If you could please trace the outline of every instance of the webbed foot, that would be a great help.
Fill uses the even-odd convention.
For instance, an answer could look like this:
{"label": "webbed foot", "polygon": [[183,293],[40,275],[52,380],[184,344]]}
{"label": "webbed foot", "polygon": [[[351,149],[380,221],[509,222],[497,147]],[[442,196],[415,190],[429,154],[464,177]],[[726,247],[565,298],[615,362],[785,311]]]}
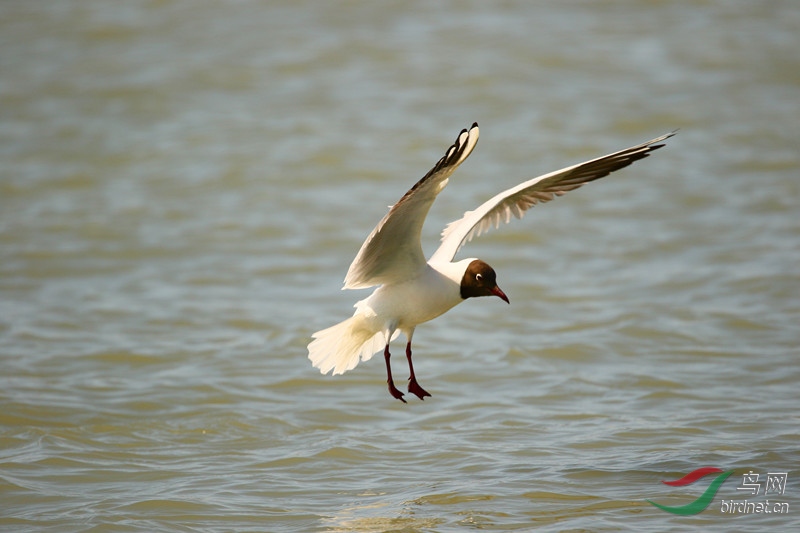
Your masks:
{"label": "webbed foot", "polygon": [[410,378],[408,388],[408,392],[414,394],[422,400],[426,397],[431,397],[431,394],[422,388],[418,383],[415,378]]}

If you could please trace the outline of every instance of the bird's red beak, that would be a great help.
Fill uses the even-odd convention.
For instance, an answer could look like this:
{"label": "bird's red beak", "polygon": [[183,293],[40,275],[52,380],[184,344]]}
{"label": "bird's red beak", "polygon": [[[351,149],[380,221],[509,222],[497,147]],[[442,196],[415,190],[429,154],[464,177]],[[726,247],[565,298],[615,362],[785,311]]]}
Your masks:
{"label": "bird's red beak", "polygon": [[491,290],[491,293],[505,301],[506,303],[510,304],[509,298],[506,295],[496,284]]}

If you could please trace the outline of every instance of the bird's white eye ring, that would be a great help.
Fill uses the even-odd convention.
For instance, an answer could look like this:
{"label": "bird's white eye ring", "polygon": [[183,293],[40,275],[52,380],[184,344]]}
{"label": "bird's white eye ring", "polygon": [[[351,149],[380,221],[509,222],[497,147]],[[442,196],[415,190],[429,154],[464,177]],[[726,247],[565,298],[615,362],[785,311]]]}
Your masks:
{"label": "bird's white eye ring", "polygon": [[476,273],[476,279],[477,281],[481,281],[483,277],[482,274],[478,273],[477,275]]}

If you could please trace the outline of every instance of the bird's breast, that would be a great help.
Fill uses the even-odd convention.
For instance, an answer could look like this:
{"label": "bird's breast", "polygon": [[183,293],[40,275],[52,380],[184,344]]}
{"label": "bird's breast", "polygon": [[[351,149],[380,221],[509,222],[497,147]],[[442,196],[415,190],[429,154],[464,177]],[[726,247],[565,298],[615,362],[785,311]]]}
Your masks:
{"label": "bird's breast", "polygon": [[416,278],[404,282],[381,286],[364,302],[383,321],[396,323],[399,329],[412,328],[421,323],[429,321],[441,315],[462,301],[460,293],[460,285],[429,266],[421,275]]}

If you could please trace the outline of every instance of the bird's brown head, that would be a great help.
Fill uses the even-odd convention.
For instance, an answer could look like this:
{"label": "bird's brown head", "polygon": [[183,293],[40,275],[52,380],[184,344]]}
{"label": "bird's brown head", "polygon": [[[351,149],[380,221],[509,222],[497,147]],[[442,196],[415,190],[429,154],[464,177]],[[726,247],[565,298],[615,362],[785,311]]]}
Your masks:
{"label": "bird's brown head", "polygon": [[496,274],[492,267],[480,260],[476,259],[469,264],[462,278],[460,285],[461,298],[466,299],[471,297],[490,296],[496,296],[508,303],[510,303],[509,299],[496,283]]}

